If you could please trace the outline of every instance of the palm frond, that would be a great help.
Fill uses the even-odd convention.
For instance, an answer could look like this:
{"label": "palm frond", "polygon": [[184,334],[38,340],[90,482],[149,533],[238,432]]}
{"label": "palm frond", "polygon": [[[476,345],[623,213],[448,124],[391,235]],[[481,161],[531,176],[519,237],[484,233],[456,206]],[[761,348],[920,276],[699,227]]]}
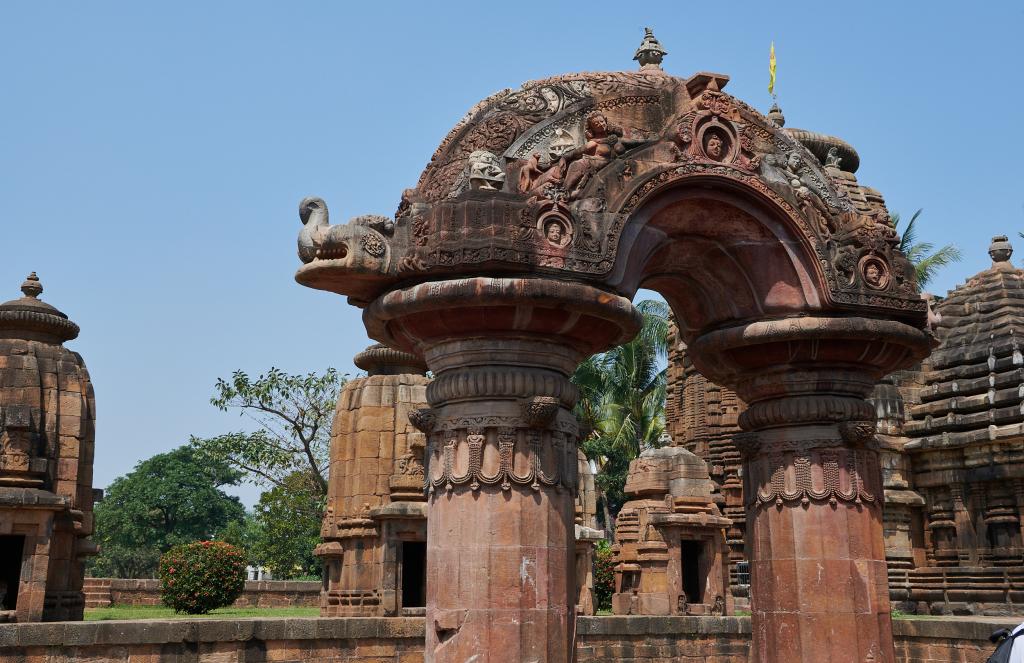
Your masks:
{"label": "palm frond", "polygon": [[933,280],[940,268],[954,262],[958,262],[963,258],[960,249],[953,245],[948,244],[936,250],[932,242],[917,242],[917,228],[916,223],[924,209],[918,209],[912,216],[904,229],[900,231],[900,216],[897,212],[891,215],[894,225],[899,236],[898,248],[915,267],[916,275],[919,286],[923,288]]}

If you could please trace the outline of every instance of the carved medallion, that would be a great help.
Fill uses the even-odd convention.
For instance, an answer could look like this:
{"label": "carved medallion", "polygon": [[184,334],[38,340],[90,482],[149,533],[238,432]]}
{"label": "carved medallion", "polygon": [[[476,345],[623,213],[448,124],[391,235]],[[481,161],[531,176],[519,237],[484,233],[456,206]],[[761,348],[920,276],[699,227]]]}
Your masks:
{"label": "carved medallion", "polygon": [[889,268],[883,260],[876,256],[870,254],[861,258],[859,266],[860,273],[864,284],[869,288],[875,290],[887,290],[891,279]]}

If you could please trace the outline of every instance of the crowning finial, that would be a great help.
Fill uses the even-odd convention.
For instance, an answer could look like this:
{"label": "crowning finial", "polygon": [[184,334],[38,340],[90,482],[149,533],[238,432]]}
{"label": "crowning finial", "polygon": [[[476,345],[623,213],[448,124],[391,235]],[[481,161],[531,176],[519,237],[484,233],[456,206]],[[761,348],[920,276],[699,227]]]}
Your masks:
{"label": "crowning finial", "polygon": [[767,119],[779,127],[784,127],[785,123],[785,118],[777,102],[773,102],[771,107],[767,115]]}
{"label": "crowning finial", "polygon": [[653,34],[652,28],[645,28],[645,36],[633,59],[639,62],[641,66],[641,70],[646,69],[661,69],[661,63],[663,58],[667,53]]}
{"label": "crowning finial", "polygon": [[994,263],[1005,262],[1009,262],[1011,256],[1013,252],[1012,246],[1009,241],[1007,236],[1002,235],[993,237],[988,252]]}
{"label": "crowning finial", "polygon": [[43,292],[43,288],[36,273],[33,271],[26,279],[21,286],[21,290],[26,297],[36,298]]}

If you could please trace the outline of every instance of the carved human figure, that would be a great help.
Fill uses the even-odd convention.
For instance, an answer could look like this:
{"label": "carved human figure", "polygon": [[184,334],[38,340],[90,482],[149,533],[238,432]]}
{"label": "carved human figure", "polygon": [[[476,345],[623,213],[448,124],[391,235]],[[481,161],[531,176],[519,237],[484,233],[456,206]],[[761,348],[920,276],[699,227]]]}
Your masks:
{"label": "carved human figure", "polygon": [[505,180],[505,173],[497,156],[490,152],[482,150],[472,152],[468,158],[469,166],[469,181],[471,190],[484,190],[495,191],[500,190]]}
{"label": "carved human figure", "polygon": [[883,274],[878,264],[873,261],[869,261],[865,266],[864,276],[866,281],[870,286],[877,287],[882,287]]}
{"label": "carved human figure", "polygon": [[562,241],[563,231],[561,224],[555,221],[553,221],[548,223],[546,230],[546,237],[551,244],[560,245]]}
{"label": "carved human figure", "polygon": [[611,126],[603,113],[599,111],[593,111],[586,117],[586,143],[566,155],[566,160],[571,162],[565,175],[564,188],[569,199],[577,198],[594,174],[610,162],[615,157],[624,152],[625,148],[620,142],[622,134],[621,129]]}
{"label": "carved human figure", "polygon": [[713,132],[710,133],[705,145],[705,151],[710,158],[716,160],[720,160],[724,157],[725,149],[725,144],[723,138],[717,133]]}
{"label": "carved human figure", "polygon": [[838,153],[838,148],[832,145],[827,152],[825,166],[839,169],[842,159]]}
{"label": "carved human figure", "polygon": [[560,185],[564,177],[567,165],[564,157],[575,148],[575,142],[570,134],[561,128],[557,128],[548,147],[548,154],[545,159],[538,151],[532,154],[520,171],[519,180],[519,190],[524,193],[544,194],[547,187]]}

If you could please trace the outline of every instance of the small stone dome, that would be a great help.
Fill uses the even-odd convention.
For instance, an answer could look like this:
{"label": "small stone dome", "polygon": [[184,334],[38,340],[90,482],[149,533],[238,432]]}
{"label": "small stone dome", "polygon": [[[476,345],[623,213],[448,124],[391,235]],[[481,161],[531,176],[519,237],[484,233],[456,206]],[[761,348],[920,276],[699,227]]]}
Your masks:
{"label": "small stone dome", "polygon": [[394,349],[382,344],[374,344],[357,354],[353,360],[357,367],[366,371],[370,375],[395,375],[404,374],[425,375],[427,370],[426,362],[412,354]]}
{"label": "small stone dome", "polygon": [[58,344],[76,338],[80,331],[78,326],[65,314],[49,304],[37,299],[44,290],[36,273],[32,272],[21,286],[23,297],[0,304],[0,338],[19,338],[49,342]]}

